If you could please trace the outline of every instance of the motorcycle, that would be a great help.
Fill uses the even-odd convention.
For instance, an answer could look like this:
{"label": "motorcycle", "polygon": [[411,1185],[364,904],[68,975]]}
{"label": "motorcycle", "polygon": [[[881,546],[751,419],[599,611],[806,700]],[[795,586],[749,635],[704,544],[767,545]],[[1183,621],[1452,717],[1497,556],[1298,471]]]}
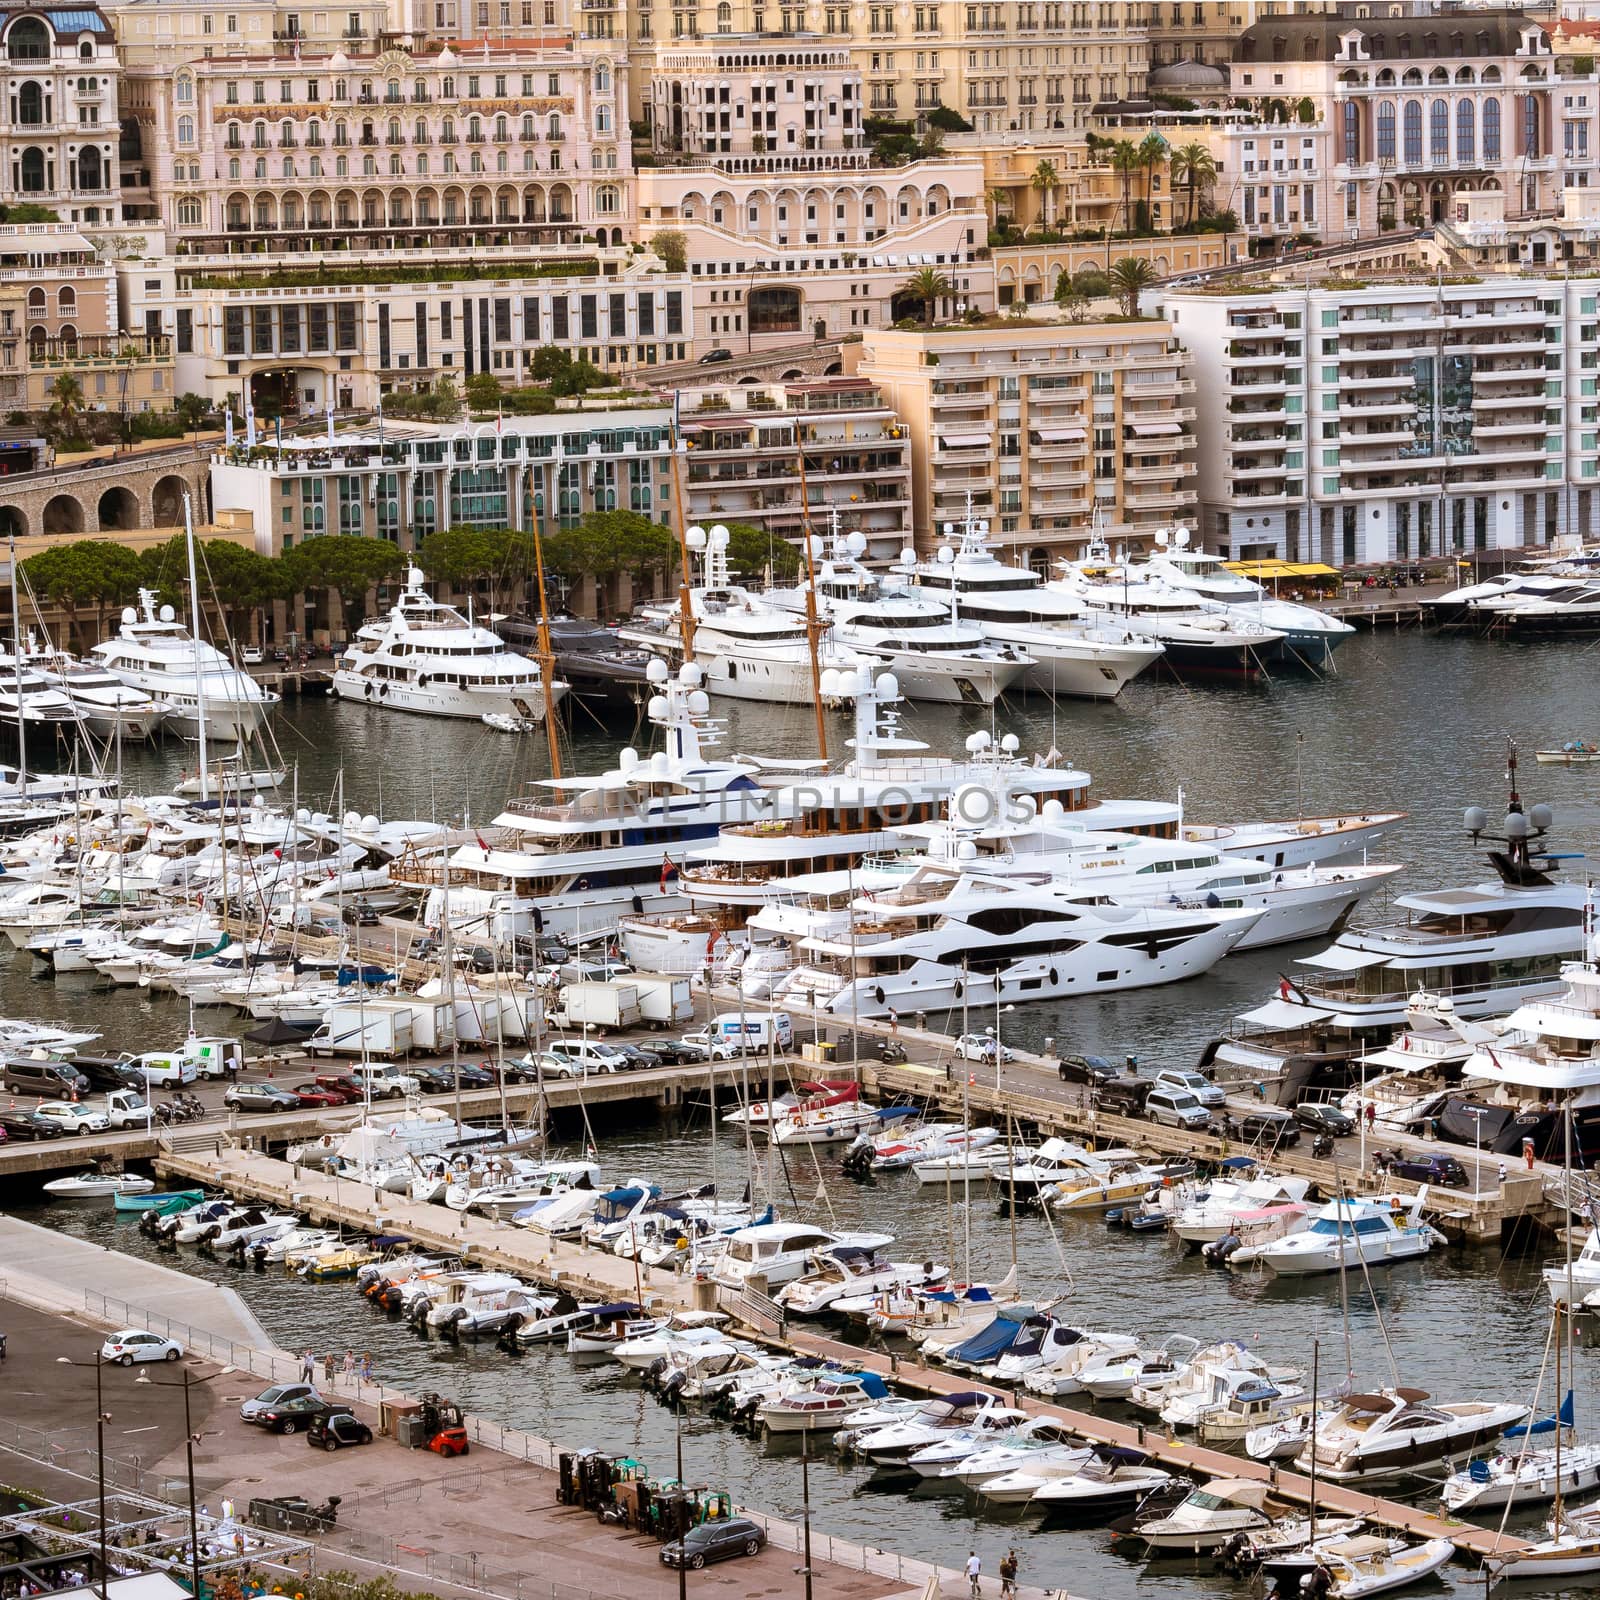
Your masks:
{"label": "motorcycle", "polygon": [[1318,1159],[1329,1159],[1334,1153],[1334,1140],[1329,1134],[1318,1134],[1313,1141],[1311,1151],[1313,1158]]}
{"label": "motorcycle", "polygon": [[905,1047],[896,1040],[886,1040],[879,1043],[877,1054],[880,1061],[886,1064],[894,1064],[903,1063],[908,1059]]}

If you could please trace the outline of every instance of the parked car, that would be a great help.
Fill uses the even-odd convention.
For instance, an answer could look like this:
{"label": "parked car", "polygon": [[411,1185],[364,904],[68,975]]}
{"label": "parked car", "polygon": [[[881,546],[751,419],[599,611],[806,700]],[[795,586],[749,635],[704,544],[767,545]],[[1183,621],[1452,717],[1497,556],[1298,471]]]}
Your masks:
{"label": "parked car", "polygon": [[162,1337],[146,1330],[126,1329],[107,1336],[101,1347],[100,1359],[127,1367],[137,1362],[164,1361],[176,1361],[182,1357],[183,1349],[178,1341]]}
{"label": "parked car", "polygon": [[1119,1076],[1121,1069],[1101,1055],[1063,1055],[1058,1061],[1058,1071],[1062,1082],[1101,1085]]}
{"label": "parked car", "polygon": [[137,1068],[129,1066],[126,1062],[79,1057],[73,1059],[72,1066],[82,1075],[88,1078],[92,1091],[113,1091],[127,1089],[143,1091],[145,1087],[143,1075]]}
{"label": "parked car", "polygon": [[1202,1130],[1209,1124],[1210,1114],[1195,1096],[1183,1090],[1153,1087],[1144,1102],[1144,1114],[1152,1121],[1161,1125],[1197,1131]]}
{"label": "parked car", "polygon": [[265,652],[263,648],[258,646],[242,646],[240,653],[241,663],[246,666],[259,665],[263,664],[265,659]]}
{"label": "parked car", "polygon": [[419,1083],[423,1094],[443,1094],[451,1091],[454,1086],[454,1079],[447,1067],[439,1066],[413,1066],[410,1070]]}
{"label": "parked car", "polygon": [[723,347],[719,347],[708,351],[698,358],[697,365],[709,365],[730,362],[734,359],[733,350]]}
{"label": "parked car", "polygon": [[318,1108],[335,1106],[347,1103],[347,1099],[343,1094],[323,1088],[314,1082],[306,1082],[292,1086],[289,1092],[293,1094],[301,1107],[310,1108]]}
{"label": "parked car", "polygon": [[316,1418],[344,1408],[342,1403],[331,1401],[314,1392],[277,1402],[262,1408],[252,1420],[257,1425],[285,1435],[291,1435],[308,1427]]}
{"label": "parked car", "polygon": [[271,1386],[256,1396],[243,1402],[240,1407],[239,1415],[246,1423],[259,1424],[262,1420],[263,1414],[278,1406],[308,1397],[321,1398],[313,1385],[304,1383],[285,1383]]}
{"label": "parked car", "polygon": [[998,1048],[1000,1062],[1009,1063],[1015,1059],[1014,1052],[1009,1048],[999,1044],[992,1033],[971,1033],[960,1036],[956,1041],[954,1051],[956,1058],[969,1061],[994,1063]]}
{"label": "parked car", "polygon": [[331,1078],[318,1077],[312,1080],[291,1086],[293,1091],[303,1099],[312,1094],[323,1096],[325,1104],[336,1105],[359,1103],[362,1097],[360,1088],[352,1083],[342,1084]]}
{"label": "parked car", "polygon": [[626,1058],[616,1046],[603,1042],[578,1039],[558,1039],[548,1042],[547,1054],[583,1065],[590,1071],[613,1072],[627,1069]]}
{"label": "parked car", "polygon": [[695,1569],[703,1568],[707,1563],[732,1557],[757,1555],[766,1544],[766,1534],[759,1524],[746,1517],[732,1517],[725,1520],[702,1523],[688,1532],[682,1539],[671,1541],[662,1547],[660,1557],[662,1563],[670,1567],[686,1566]]}
{"label": "parked car", "polygon": [[360,1103],[366,1098],[362,1084],[348,1074],[330,1074],[317,1074],[314,1081],[318,1087],[339,1092],[345,1095],[349,1103]]}
{"label": "parked car", "polygon": [[96,1110],[86,1104],[61,1101],[45,1102],[35,1108],[34,1116],[54,1122],[69,1136],[92,1134],[107,1131],[111,1123],[104,1112]]}
{"label": "parked car", "polygon": [[300,1108],[300,1100],[297,1094],[276,1084],[255,1081],[235,1083],[229,1086],[223,1097],[224,1106],[241,1111],[278,1112],[294,1110]]}
{"label": "parked car", "polygon": [[13,1060],[6,1063],[3,1075],[3,1088],[6,1093],[55,1098],[62,1098],[89,1093],[89,1079],[70,1064],[55,1061]]}
{"label": "parked car", "polygon": [[739,1042],[731,1038],[713,1034],[705,1027],[684,1034],[676,1041],[667,1041],[677,1045],[680,1049],[694,1052],[692,1059],[698,1061],[735,1059],[744,1053]]}
{"label": "parked car", "polygon": [[632,1070],[643,1070],[656,1067],[660,1064],[644,1047],[626,1043],[610,1043],[610,1047],[616,1054],[613,1070],[625,1071]]}
{"label": "parked car", "polygon": [[1094,1103],[1098,1108],[1111,1114],[1135,1117],[1141,1115],[1154,1088],[1152,1081],[1128,1072],[1094,1087]]}
{"label": "parked car", "polygon": [[1238,1137],[1250,1145],[1271,1150],[1281,1147],[1297,1145],[1301,1137],[1300,1126],[1289,1112],[1276,1108],[1262,1108],[1245,1114],[1238,1119]]}
{"label": "parked car", "polygon": [[1162,1069],[1155,1074],[1154,1081],[1156,1087],[1190,1093],[1203,1107],[1216,1108],[1226,1104],[1226,1095],[1222,1088],[1198,1072],[1179,1069]]}
{"label": "parked car", "polygon": [[1337,1138],[1349,1135],[1356,1131],[1355,1119],[1339,1107],[1325,1102],[1302,1102],[1294,1107],[1292,1114],[1297,1123],[1303,1128],[1313,1133]]}
{"label": "parked car", "polygon": [[698,1046],[690,1046],[681,1040],[663,1039],[648,1042],[638,1047],[647,1055],[653,1058],[651,1065],[666,1067],[682,1065],[706,1059],[703,1050]]}
{"label": "parked car", "polygon": [[47,1119],[38,1117],[33,1110],[20,1108],[0,1110],[0,1127],[10,1139],[25,1141],[51,1139],[63,1137],[66,1131],[62,1126]]}
{"label": "parked car", "polygon": [[1454,1188],[1466,1188],[1472,1186],[1468,1171],[1457,1157],[1445,1155],[1419,1156],[1396,1155],[1379,1152],[1374,1158],[1375,1164],[1390,1177]]}
{"label": "parked car", "polygon": [[308,1425],[306,1436],[309,1445],[331,1451],[344,1447],[370,1444],[373,1440],[373,1430],[348,1411],[335,1411],[313,1417]]}

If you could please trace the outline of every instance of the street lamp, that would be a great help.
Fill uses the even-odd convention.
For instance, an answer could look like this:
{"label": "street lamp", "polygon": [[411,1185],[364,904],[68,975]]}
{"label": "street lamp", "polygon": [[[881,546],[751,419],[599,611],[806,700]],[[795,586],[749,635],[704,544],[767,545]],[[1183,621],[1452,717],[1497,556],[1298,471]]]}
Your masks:
{"label": "street lamp", "polygon": [[100,1582],[98,1592],[101,1600],[107,1600],[108,1590],[107,1521],[105,1467],[104,1426],[107,1419],[103,1399],[102,1370],[104,1359],[98,1350],[92,1362],[77,1361],[65,1356],[55,1358],[58,1363],[87,1368],[92,1366],[95,1372],[97,1448],[98,1512]]}
{"label": "street lamp", "polygon": [[200,1557],[198,1537],[197,1501],[194,1465],[194,1445],[202,1435],[196,1435],[191,1424],[190,1388],[233,1373],[238,1369],[228,1364],[204,1378],[194,1380],[188,1367],[183,1367],[183,1383],[155,1381],[147,1373],[141,1373],[135,1380],[136,1384],[182,1390],[184,1403],[185,1442],[189,1501],[191,1582],[193,1600],[202,1600]]}

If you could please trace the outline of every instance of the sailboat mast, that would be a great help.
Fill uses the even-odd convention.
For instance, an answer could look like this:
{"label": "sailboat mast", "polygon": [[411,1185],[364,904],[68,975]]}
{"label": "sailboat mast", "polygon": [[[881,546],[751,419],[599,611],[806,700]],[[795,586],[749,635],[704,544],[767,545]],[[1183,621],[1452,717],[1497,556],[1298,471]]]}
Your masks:
{"label": "sailboat mast", "polygon": [[19,579],[14,529],[8,536],[11,576],[13,647],[17,708],[16,717],[19,755],[18,772],[21,796],[25,799],[27,791],[27,761],[23,691],[22,645],[20,632]]}
{"label": "sailboat mast", "polygon": [[195,557],[191,495],[184,493],[183,504],[188,575],[190,589],[192,641],[196,688],[196,707],[200,788],[200,798],[203,803],[209,797],[208,758],[203,666],[201,659],[201,625]]}
{"label": "sailboat mast", "polygon": [[[679,602],[679,624],[684,663],[694,660],[694,623],[690,590],[691,567],[686,522],[688,511],[682,489],[679,459],[681,445],[677,428],[674,424],[669,452],[674,505],[674,529],[678,539],[680,566]],[[677,401],[675,394],[674,401],[675,417]]]}
{"label": "sailboat mast", "polygon": [[539,496],[536,492],[532,498],[533,543],[539,602],[538,632],[539,658],[552,777],[558,779],[562,777],[555,699],[555,659],[550,637],[545,571],[542,554],[541,514],[539,508]]}
{"label": "sailboat mast", "polygon": [[816,599],[816,570],[813,549],[803,442],[798,421],[795,432],[802,527],[802,543],[806,561],[807,579],[805,589],[807,638],[819,756],[825,762],[828,758],[826,719],[820,688],[821,671],[819,653],[822,626],[818,615]]}

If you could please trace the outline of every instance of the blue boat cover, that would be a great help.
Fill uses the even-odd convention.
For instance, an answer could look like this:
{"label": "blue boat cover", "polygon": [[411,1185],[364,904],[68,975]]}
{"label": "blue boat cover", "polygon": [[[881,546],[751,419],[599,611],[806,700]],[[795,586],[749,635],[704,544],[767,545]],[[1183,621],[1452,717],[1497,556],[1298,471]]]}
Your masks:
{"label": "blue boat cover", "polygon": [[890,1106],[878,1108],[876,1114],[880,1121],[889,1121],[912,1117],[920,1114],[918,1108],[911,1106]]}
{"label": "blue boat cover", "polygon": [[641,1315],[641,1308],[635,1303],[613,1303],[596,1307],[590,1308],[590,1315],[598,1321]]}
{"label": "blue boat cover", "polygon": [[381,1234],[372,1240],[372,1248],[385,1249],[397,1245],[411,1242],[408,1235],[394,1234]]}
{"label": "blue boat cover", "polygon": [[890,1391],[884,1379],[872,1372],[858,1372],[846,1375],[858,1379],[865,1394],[874,1399],[888,1398]]}
{"label": "blue boat cover", "polygon": [[998,1316],[990,1324],[948,1354],[947,1361],[977,1363],[993,1360],[1013,1346],[1022,1330],[1022,1322],[1012,1317]]}
{"label": "blue boat cover", "polygon": [[1573,1392],[1569,1389],[1566,1393],[1557,1415],[1540,1419],[1529,1424],[1519,1424],[1505,1430],[1505,1437],[1521,1437],[1531,1434],[1541,1434],[1555,1431],[1558,1426],[1569,1427],[1574,1426],[1575,1413]]}

